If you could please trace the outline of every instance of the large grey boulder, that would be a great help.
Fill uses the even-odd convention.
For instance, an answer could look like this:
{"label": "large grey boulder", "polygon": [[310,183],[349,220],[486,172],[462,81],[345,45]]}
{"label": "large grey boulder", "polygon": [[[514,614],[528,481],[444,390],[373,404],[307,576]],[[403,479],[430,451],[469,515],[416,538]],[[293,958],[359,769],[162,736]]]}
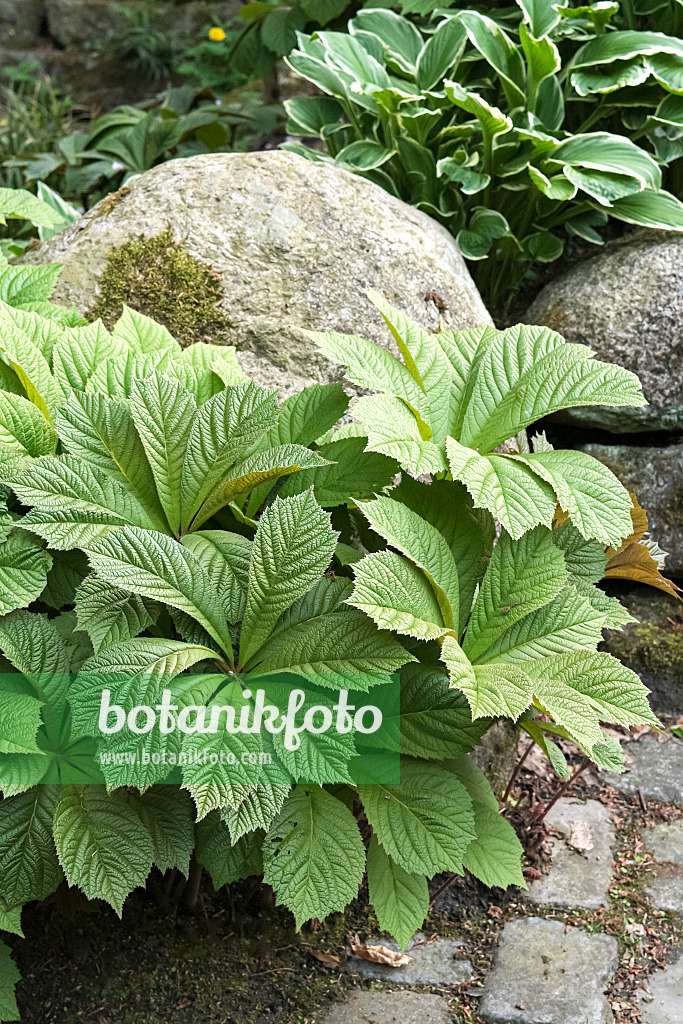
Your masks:
{"label": "large grey boulder", "polygon": [[601,359],[620,364],[639,375],[649,405],[641,408],[595,407],[562,412],[563,421],[620,432],[683,429],[683,234],[664,232],[640,231],[609,245],[597,255],[578,264],[543,289],[526,314],[526,322],[546,325],[562,334],[567,341],[586,344],[595,350]]}
{"label": "large grey boulder", "polygon": [[37,43],[43,18],[45,13],[43,0],[0,0],[0,45],[15,49],[31,46]]}
{"label": "large grey boulder", "polygon": [[611,469],[629,491],[636,491],[641,506],[647,510],[649,531],[651,536],[669,556],[666,563],[666,573],[675,576],[683,576],[683,443],[679,442],[661,447],[648,446],[587,444],[582,449],[592,455]]}
{"label": "large grey boulder", "polygon": [[310,162],[289,152],[275,151],[261,153],[206,155],[170,161],[131,181],[129,189],[104,200],[80,220],[21,258],[26,263],[60,262],[65,266],[54,299],[88,311],[99,293],[100,278],[112,246],[171,230],[188,253],[209,265],[218,278],[222,295],[220,309],[229,326],[223,341],[237,346],[243,368],[259,383],[291,390],[312,382],[341,378],[341,371],[320,356],[303,330],[333,330],[361,335],[391,348],[388,331],[364,292],[372,286],[427,329],[465,328],[492,323],[452,237],[442,226],[367,180],[331,166]]}

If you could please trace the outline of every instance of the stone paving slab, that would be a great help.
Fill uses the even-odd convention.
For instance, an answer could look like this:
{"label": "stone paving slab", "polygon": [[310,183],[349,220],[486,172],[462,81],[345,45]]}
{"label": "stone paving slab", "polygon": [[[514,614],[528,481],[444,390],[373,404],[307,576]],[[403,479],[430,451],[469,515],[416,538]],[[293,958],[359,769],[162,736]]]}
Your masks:
{"label": "stone paving slab", "polygon": [[[468,981],[473,975],[471,961],[464,959],[455,959],[463,945],[462,941],[439,939],[427,943],[426,936],[417,932],[404,951],[412,958],[409,963],[401,967],[391,967],[371,962],[356,956],[349,958],[348,965],[352,971],[364,976],[396,984],[413,985],[418,984],[440,986],[448,986]],[[374,937],[368,940],[369,944],[382,944],[393,950],[400,950],[397,943]]]}
{"label": "stone paving slab", "polygon": [[639,1006],[642,1012],[642,1018],[643,1024],[680,1024],[683,1019],[683,951],[676,961],[664,969],[655,973],[650,977],[647,992],[638,991]]}
{"label": "stone paving slab", "polygon": [[352,994],[345,1003],[335,1005],[324,1018],[324,1024],[450,1024],[452,1018],[445,998],[431,994],[421,994],[402,990],[397,991],[360,991]]}
{"label": "stone paving slab", "polygon": [[480,1015],[487,1024],[613,1024],[613,1015],[604,991],[618,964],[618,948],[615,938],[602,934],[592,934],[573,928],[567,930],[563,922],[533,918],[525,918],[510,922],[503,929],[493,968],[485,978],[480,1006]]}
{"label": "stone paving slab", "polygon": [[[576,906],[596,910],[608,903],[608,891],[612,877],[613,846],[615,839],[614,828],[608,811],[599,801],[590,800],[583,804],[571,799],[560,799],[546,819],[548,825],[562,833],[563,839],[551,838],[552,862],[549,873],[529,887],[529,898],[536,903],[549,903],[564,907]],[[591,849],[581,849],[585,843]]]}
{"label": "stone paving slab", "polygon": [[627,794],[637,794],[640,790],[644,798],[658,801],[671,802],[683,808],[683,741],[673,738],[661,744],[655,735],[648,735],[644,739],[629,743],[625,747],[626,752],[633,760],[624,773],[605,776],[610,785]]}
{"label": "stone paving slab", "polygon": [[[655,869],[653,877],[646,890],[654,908],[683,915],[683,820],[657,825],[643,832],[643,841],[646,848],[652,849],[658,864]],[[683,1004],[683,992],[680,998]]]}

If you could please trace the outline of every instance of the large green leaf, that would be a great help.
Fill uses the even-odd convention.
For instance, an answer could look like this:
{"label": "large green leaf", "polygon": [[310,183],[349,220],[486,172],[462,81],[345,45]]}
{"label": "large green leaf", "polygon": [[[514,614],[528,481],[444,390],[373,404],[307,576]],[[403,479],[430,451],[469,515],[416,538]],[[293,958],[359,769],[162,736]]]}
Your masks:
{"label": "large green leaf", "polygon": [[56,450],[57,436],[45,417],[34,404],[21,396],[0,390],[0,445],[4,451],[6,445],[12,452],[33,457],[50,454]]}
{"label": "large green leaf", "polygon": [[75,598],[75,608],[79,629],[87,632],[96,654],[104,647],[117,642],[134,638],[155,620],[154,605],[138,595],[114,587],[106,581],[91,573],[79,586]]}
{"label": "large green leaf", "polygon": [[232,644],[226,619],[218,595],[201,562],[190,550],[162,534],[126,526],[94,542],[88,550],[90,563],[99,576],[116,586],[169,605],[188,614],[200,624],[228,655],[232,657]]}
{"label": "large green leaf", "polygon": [[49,702],[52,707],[57,708],[63,704],[69,684],[69,655],[64,641],[57,631],[54,622],[45,616],[22,609],[18,609],[0,618],[0,645],[4,655],[16,669],[29,679],[41,699]]}
{"label": "large green leaf", "polygon": [[263,870],[263,863],[261,854],[262,832],[250,832],[232,844],[229,828],[215,812],[199,822],[196,828],[196,855],[199,862],[209,872],[216,890],[229,883],[254,875],[260,875]]}
{"label": "large green leaf", "polygon": [[0,188],[0,223],[5,224],[7,218],[16,219],[25,219],[36,225],[52,229],[62,223],[62,217],[54,208],[25,189]]}
{"label": "large green leaf", "polygon": [[[52,374],[47,360],[39,348],[33,344],[29,337],[12,324],[0,332],[0,345],[10,365],[17,375],[25,391],[27,397],[51,423],[57,410],[64,400],[64,391]],[[0,313],[0,324],[3,317]]]}
{"label": "large green leaf", "polygon": [[149,832],[154,847],[153,860],[160,871],[176,868],[185,876],[189,876],[189,867],[195,840],[191,801],[188,794],[176,787],[168,786],[157,786],[135,799],[134,804],[136,810]]}
{"label": "large green leaf", "polygon": [[392,551],[388,550],[370,554],[354,564],[354,591],[348,602],[371,617],[380,629],[389,629],[421,639],[435,639],[443,635],[449,628],[444,619],[437,595],[426,574],[406,558]]}
{"label": "large green leaf", "polygon": [[126,793],[122,791],[107,794],[102,786],[91,785],[83,787],[67,786],[63,788],[54,812],[54,839],[61,864],[69,884],[80,888],[88,899],[102,899],[109,903],[120,917],[125,899],[133,889],[144,884],[153,864],[155,848],[149,832]]}
{"label": "large green leaf", "polygon": [[0,897],[9,909],[32,900],[43,900],[55,890],[63,877],[57,857],[52,836],[52,820],[58,793],[57,787],[37,786],[24,794],[0,800]]}
{"label": "large green leaf", "polygon": [[390,932],[403,950],[414,934],[422,925],[429,911],[429,895],[426,876],[421,873],[409,873],[390,858],[373,834],[368,851],[367,864],[369,898],[381,929]]}
{"label": "large green leaf", "polygon": [[186,451],[197,407],[193,397],[178,381],[156,373],[142,381],[135,382],[130,399],[131,413],[141,439],[155,480],[157,492],[172,532],[177,535],[180,531],[181,515],[181,479]]}
{"label": "large green leaf", "polygon": [[84,390],[89,379],[103,360],[116,356],[120,357],[125,355],[127,347],[124,341],[113,339],[100,320],[83,327],[65,328],[57,339],[52,352],[52,366],[55,379],[66,395],[71,390]]}
{"label": "large green leaf", "polygon": [[254,539],[250,564],[248,592],[240,639],[240,662],[245,665],[264,643],[281,614],[311,587],[328,566],[334,552],[337,535],[331,528],[329,516],[317,505],[311,491],[286,499],[278,499],[263,513]]}
{"label": "large green leaf", "polygon": [[217,530],[207,530],[186,535],[182,540],[183,545],[193,552],[207,571],[216,590],[220,597],[226,615],[229,622],[235,623],[241,620],[245,610],[251,548],[251,542],[241,535]]}
{"label": "large green leaf", "polygon": [[[462,872],[462,859],[469,845],[475,837],[472,804],[465,788],[451,773],[438,766],[402,758],[400,785],[359,786],[359,793],[368,819],[374,833],[388,855],[407,872],[433,874],[440,871]],[[405,836],[410,836],[410,843],[405,842]]]}
{"label": "large green leaf", "polygon": [[316,501],[324,508],[348,503],[349,498],[368,497],[383,490],[391,484],[398,470],[397,462],[381,454],[365,451],[367,440],[363,437],[340,438],[319,447],[319,455],[330,464],[292,474],[277,491],[281,498],[300,493],[312,486]]}
{"label": "large green leaf", "polygon": [[39,597],[45,587],[51,562],[51,556],[39,546],[35,539],[23,531],[14,531],[7,540],[0,544],[0,614],[2,615],[28,605]]}
{"label": "large green leaf", "polygon": [[36,744],[36,735],[41,722],[41,701],[29,694],[0,691],[0,753],[10,754],[14,753],[25,754],[40,753]]}
{"label": "large green leaf", "polygon": [[12,959],[9,947],[4,943],[0,941],[0,1020],[4,1022],[19,1021],[20,1017],[15,995],[15,987],[21,976],[19,971]]}
{"label": "large green leaf", "polygon": [[228,826],[232,843],[237,843],[242,837],[259,829],[268,830],[275,816],[279,814],[291,788],[289,785],[269,784],[257,785],[250,789],[237,808],[226,807],[221,812],[222,819]]}
{"label": "large green leaf", "polygon": [[436,594],[442,616],[448,628],[455,628],[459,615],[459,585],[457,568],[450,548],[438,530],[405,505],[388,497],[380,497],[374,501],[362,503],[359,507],[374,530],[424,572]]}
{"label": "large green leaf", "polygon": [[280,814],[267,833],[263,846],[264,881],[275,889],[278,904],[285,904],[294,915],[297,928],[311,918],[323,919],[331,912],[343,910],[349,901],[355,898],[363,878],[365,863],[365,851],[356,820],[343,803],[320,787],[298,786],[288,798]]}
{"label": "large green leaf", "polygon": [[451,685],[464,693],[469,703],[473,719],[503,716],[516,720],[532,703],[532,683],[530,678],[519,666],[512,664],[498,664],[473,666],[453,636],[448,634],[443,640],[441,658],[447,668]]}
{"label": "large green leaf", "polygon": [[538,527],[515,542],[506,534],[502,534],[495,548],[473,608],[471,618],[463,643],[463,651],[472,662],[487,660],[486,653],[504,632],[525,616],[553,600],[565,584],[566,572],[563,555],[553,543],[551,531]]}
{"label": "large green leaf", "polygon": [[473,749],[489,726],[489,722],[485,720],[473,722],[470,706],[462,693],[450,686],[447,672],[440,666],[423,665],[414,663],[404,667],[401,673],[401,697],[400,734],[401,752],[405,755],[439,761],[466,753]]}
{"label": "large green leaf", "polygon": [[165,327],[124,304],[122,314],[113,329],[112,336],[115,341],[120,340],[136,353],[145,354],[161,351],[168,351],[175,355],[180,355],[180,347]]}

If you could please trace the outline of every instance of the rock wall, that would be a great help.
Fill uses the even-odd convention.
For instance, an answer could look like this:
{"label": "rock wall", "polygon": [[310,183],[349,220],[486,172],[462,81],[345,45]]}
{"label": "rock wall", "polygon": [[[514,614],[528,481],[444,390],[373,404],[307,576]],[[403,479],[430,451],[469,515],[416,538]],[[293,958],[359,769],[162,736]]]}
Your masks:
{"label": "rock wall", "polygon": [[[136,103],[159,90],[159,84],[150,81],[143,75],[99,54],[96,49],[106,42],[109,35],[121,29],[127,23],[121,7],[133,10],[148,10],[161,25],[174,28],[182,36],[194,37],[215,18],[222,21],[234,16],[241,8],[241,0],[194,0],[181,4],[150,0],[0,0],[0,69],[14,66],[25,61],[37,63],[42,71],[76,103],[101,112],[123,103]],[[0,82],[4,73],[0,70]]]}
{"label": "rock wall", "polygon": [[[611,468],[647,510],[651,536],[669,555],[664,573],[683,582],[683,235],[671,231],[636,231],[608,245],[596,255],[581,262],[544,288],[528,311],[527,322],[548,325],[570,341],[586,344],[604,361],[619,363],[639,375],[648,405],[640,409],[595,407],[565,411],[554,428],[567,447],[578,445]],[[679,602],[646,587],[625,592],[624,601],[638,609],[633,613],[646,622],[645,633],[632,626],[609,639],[610,649],[628,661],[654,690],[654,699],[662,711],[683,713],[682,659],[677,652],[683,649],[683,624],[672,617]],[[597,430],[602,431],[597,444],[590,439]],[[668,614],[662,612],[662,601],[667,604]]]}

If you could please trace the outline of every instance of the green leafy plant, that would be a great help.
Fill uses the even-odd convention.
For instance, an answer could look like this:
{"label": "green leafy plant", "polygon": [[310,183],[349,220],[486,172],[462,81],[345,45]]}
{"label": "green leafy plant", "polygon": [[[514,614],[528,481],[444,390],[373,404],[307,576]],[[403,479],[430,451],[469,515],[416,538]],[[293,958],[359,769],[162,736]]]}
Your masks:
{"label": "green leafy plant", "polygon": [[120,4],[115,6],[115,10],[122,16],[122,23],[110,32],[102,47],[102,51],[135,69],[155,83],[169,79],[170,75],[181,49],[181,39],[174,29],[162,24],[152,8],[140,7],[130,8]]}
{"label": "green leafy plant", "polygon": [[[464,255],[474,263],[474,276],[487,301],[497,309],[511,298],[533,263],[556,261],[569,237],[599,244],[607,219],[672,230],[683,230],[683,205],[663,188],[659,151],[653,156],[635,141],[650,129],[634,131],[632,138],[593,128],[611,102],[624,104],[624,90],[609,93],[622,71],[625,80],[656,80],[655,91],[662,96],[661,118],[646,122],[661,137],[664,113],[674,119],[676,79],[660,70],[667,61],[677,68],[683,52],[680,40],[621,31],[597,36],[599,17],[589,43],[571,47],[567,63],[562,62],[566,47],[555,41],[569,23],[574,32],[573,9],[518,0],[521,17],[514,37],[490,17],[475,10],[447,11],[432,32],[420,32],[411,21],[388,10],[363,9],[349,23],[349,34],[321,31],[299,38],[299,46],[286,58],[292,69],[328,95],[287,100],[290,134],[321,139],[327,153],[290,141],[284,146],[313,160],[328,161],[365,176],[441,221],[453,232]],[[577,95],[588,96],[590,108],[579,125],[566,114]],[[605,49],[604,63],[591,70]]]}
{"label": "green leafy plant", "polygon": [[[570,739],[599,765],[620,771],[620,751],[599,723],[656,724],[639,677],[596,648],[603,628],[626,620],[622,607],[595,587],[605,568],[604,538],[615,544],[631,532],[630,499],[613,475],[536,440],[534,454],[524,451],[523,430],[551,408],[592,401],[635,404],[643,400],[635,378],[538,327],[428,335],[381,300],[375,299],[403,354],[403,363],[382,348],[332,334],[317,336],[322,351],[349,364],[350,379],[381,394],[361,398],[353,408],[361,423],[337,425],[349,403],[340,385],[313,386],[279,404],[275,393],[246,380],[231,349],[198,343],[182,349],[163,327],[127,308],[110,333],[100,322],[72,328],[5,306],[0,313],[3,389],[0,393],[0,477],[6,487],[0,547],[0,648],[14,673],[0,678],[0,925],[16,932],[23,903],[48,896],[63,880],[121,910],[125,897],[156,868],[188,873],[191,857],[208,871],[217,887],[260,872],[300,924],[343,909],[356,895],[365,873],[379,924],[405,945],[428,911],[427,878],[440,871],[471,872],[488,885],[522,885],[521,848],[483,774],[467,756],[495,718],[525,718],[561,777],[567,768],[556,738]],[[397,673],[400,679],[400,783],[353,781],[353,745],[323,744],[292,754],[273,742],[276,771],[259,763],[263,740],[258,734],[103,735],[97,726],[102,678],[123,711],[156,704],[167,687],[176,706],[247,706],[249,674],[289,675],[319,701],[353,677],[369,688]],[[154,753],[255,754],[254,767],[214,765],[190,756],[175,775],[162,758],[141,764],[137,755],[152,741]],[[0,945],[0,1016],[14,1013],[15,969]],[[521,451],[498,457],[491,449],[514,432]],[[427,485],[409,475],[427,468],[436,478]],[[506,527],[497,543],[493,510]]]}
{"label": "green leafy plant", "polygon": [[13,166],[21,169],[26,183],[30,185],[39,180],[52,183],[60,194],[70,200],[78,200],[88,207],[119,187],[131,177],[169,159],[203,153],[246,148],[274,130],[279,112],[277,105],[263,105],[260,94],[245,91],[221,100],[189,86],[182,86],[162,93],[152,111],[129,106],[118,107],[93,122],[88,133],[74,134],[61,141],[54,151],[27,155],[12,161]]}

